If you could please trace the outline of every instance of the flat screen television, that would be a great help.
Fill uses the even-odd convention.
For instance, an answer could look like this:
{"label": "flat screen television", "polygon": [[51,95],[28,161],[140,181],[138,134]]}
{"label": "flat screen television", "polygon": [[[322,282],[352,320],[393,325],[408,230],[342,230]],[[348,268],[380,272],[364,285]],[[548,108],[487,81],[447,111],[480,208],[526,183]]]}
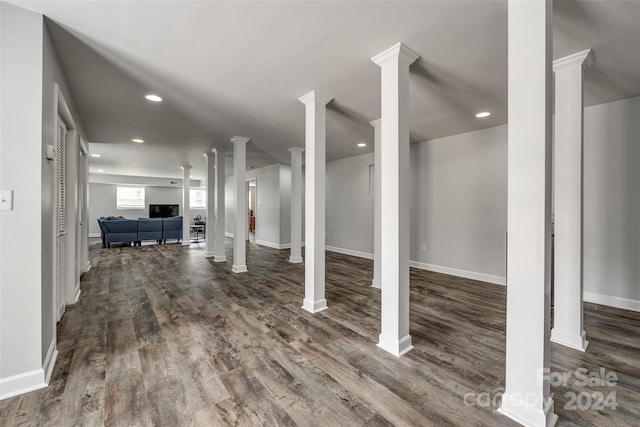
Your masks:
{"label": "flat screen television", "polygon": [[158,218],[175,217],[179,215],[179,204],[149,204],[149,218]]}

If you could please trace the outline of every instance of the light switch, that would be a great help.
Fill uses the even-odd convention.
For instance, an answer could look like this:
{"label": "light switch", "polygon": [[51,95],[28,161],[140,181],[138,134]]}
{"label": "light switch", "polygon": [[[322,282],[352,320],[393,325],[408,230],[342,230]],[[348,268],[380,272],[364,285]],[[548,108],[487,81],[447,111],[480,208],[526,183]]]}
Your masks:
{"label": "light switch", "polygon": [[7,190],[5,191],[0,191],[0,210],[5,211],[10,211],[13,209],[12,202],[13,194],[13,190]]}

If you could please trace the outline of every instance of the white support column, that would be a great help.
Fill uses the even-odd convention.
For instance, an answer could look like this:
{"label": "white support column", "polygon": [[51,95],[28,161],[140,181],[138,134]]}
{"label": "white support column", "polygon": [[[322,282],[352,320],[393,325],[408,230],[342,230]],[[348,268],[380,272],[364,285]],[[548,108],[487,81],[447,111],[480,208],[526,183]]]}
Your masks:
{"label": "white support column", "polygon": [[550,340],[550,255],[551,233],[551,119],[552,71],[551,0],[524,1],[510,0],[508,4],[508,144],[508,254],[506,348],[506,384],[499,412],[526,426],[553,426],[557,420],[550,392],[549,374]]}
{"label": "white support column", "polygon": [[593,56],[590,49],[566,57],[552,62],[555,75],[555,126],[554,149],[555,172],[554,193],[555,242],[554,255],[554,326],[551,332],[551,341],[582,351],[586,350],[588,343],[583,326],[583,281],[582,270],[583,254],[582,231],[583,202],[582,198],[583,150],[583,71],[593,64]]}
{"label": "white support column", "polygon": [[189,165],[182,166],[183,172],[183,237],[182,244],[187,246],[191,244],[190,235],[191,216],[190,209],[190,174],[191,166]]}
{"label": "white support column", "polygon": [[205,152],[207,172],[206,179],[206,192],[207,196],[206,205],[206,242],[205,257],[215,257],[215,228],[214,224],[215,212],[214,206],[215,194],[215,153],[212,151]]}
{"label": "white support column", "polygon": [[218,148],[215,151],[215,209],[215,249],[214,262],[226,262],[225,245],[225,178],[225,153],[224,149]]}
{"label": "white support column", "polygon": [[293,147],[288,150],[291,152],[291,171],[292,175],[291,190],[291,245],[289,262],[294,263],[300,263],[304,261],[301,254],[302,216],[302,154],[305,148]]}
{"label": "white support column", "polygon": [[233,244],[233,261],[232,272],[237,273],[247,272],[246,257],[246,236],[247,232],[246,228],[247,220],[247,194],[245,178],[246,172],[246,143],[251,139],[239,136],[235,136],[231,139],[234,149],[234,177],[235,199],[235,224]]}
{"label": "white support column", "polygon": [[381,181],[380,177],[381,169],[380,165],[381,157],[381,119],[369,122],[374,128],[374,269],[372,283],[371,287],[381,289],[381,263],[380,259],[381,251],[381,220],[382,204],[380,195]]}
{"label": "white support column", "polygon": [[333,98],[316,91],[312,91],[298,99],[305,105],[305,148],[306,152],[305,175],[305,296],[302,308],[312,313],[327,309],[327,303],[325,297],[325,231],[326,151],[326,106]]}
{"label": "white support column", "polygon": [[380,171],[381,182],[380,195],[381,206],[385,206],[380,215],[381,235],[381,327],[378,346],[396,356],[401,356],[413,348],[409,331],[409,214],[410,207],[409,192],[409,171],[410,165],[409,144],[409,66],[420,56],[400,42],[371,59],[381,68],[381,119],[384,124],[381,128]]}

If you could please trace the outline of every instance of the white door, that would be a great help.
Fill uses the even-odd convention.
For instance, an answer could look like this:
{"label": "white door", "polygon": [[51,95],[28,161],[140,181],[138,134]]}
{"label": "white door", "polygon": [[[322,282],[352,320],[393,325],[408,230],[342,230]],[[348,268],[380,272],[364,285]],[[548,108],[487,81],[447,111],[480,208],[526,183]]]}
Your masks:
{"label": "white door", "polygon": [[66,304],[66,259],[65,246],[67,203],[67,161],[66,156],[67,138],[68,132],[65,123],[58,116],[56,141],[55,180],[56,199],[55,204],[55,261],[54,266],[55,272],[56,310],[57,320],[60,320],[65,310]]}

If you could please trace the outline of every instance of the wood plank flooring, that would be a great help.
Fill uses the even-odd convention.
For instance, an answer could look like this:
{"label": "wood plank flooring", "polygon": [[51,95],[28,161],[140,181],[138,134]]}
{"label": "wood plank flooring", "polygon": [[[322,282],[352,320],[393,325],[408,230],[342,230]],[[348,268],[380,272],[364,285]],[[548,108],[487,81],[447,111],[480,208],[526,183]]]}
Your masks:
{"label": "wood plank flooring", "polygon": [[[399,359],[376,347],[379,331],[380,291],[370,287],[372,261],[327,252],[327,297],[329,309],[313,316],[302,309],[304,265],[287,263],[288,252],[248,244],[248,273],[231,274],[231,262],[216,263],[204,257],[203,245],[155,245],[104,249],[92,241],[91,254],[92,269],[83,276],[80,302],[69,308],[58,327],[59,352],[50,387],[0,402],[0,426],[296,426],[512,426],[517,424],[496,413],[504,377],[505,318],[505,287],[411,269],[411,332],[415,349]],[[590,346],[586,354],[552,344],[552,371],[574,373],[576,369],[615,371],[618,378],[615,387],[580,386],[573,374],[567,384],[552,387],[560,426],[640,426],[640,314],[586,303],[585,323]],[[617,409],[571,410],[570,393],[588,394],[616,392]]]}

